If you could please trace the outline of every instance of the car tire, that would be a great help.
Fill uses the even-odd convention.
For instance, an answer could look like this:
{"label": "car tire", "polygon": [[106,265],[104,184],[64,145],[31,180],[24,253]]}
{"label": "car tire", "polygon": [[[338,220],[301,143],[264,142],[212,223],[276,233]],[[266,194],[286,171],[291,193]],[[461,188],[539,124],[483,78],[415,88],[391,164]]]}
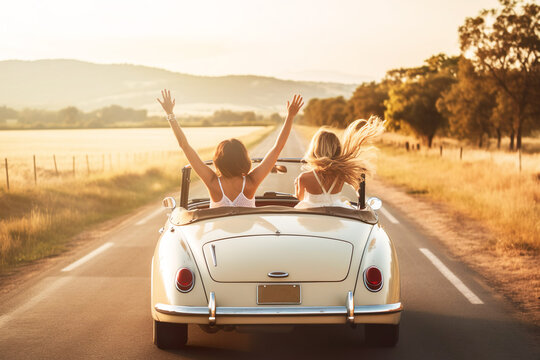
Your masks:
{"label": "car tire", "polygon": [[376,346],[391,347],[395,346],[398,342],[399,338],[399,324],[395,325],[391,324],[365,324],[365,339],[368,344],[372,346]]}
{"label": "car tire", "polygon": [[188,336],[188,328],[187,324],[169,323],[161,322],[154,320],[153,333],[154,344],[161,349],[178,349],[182,348],[186,345]]}

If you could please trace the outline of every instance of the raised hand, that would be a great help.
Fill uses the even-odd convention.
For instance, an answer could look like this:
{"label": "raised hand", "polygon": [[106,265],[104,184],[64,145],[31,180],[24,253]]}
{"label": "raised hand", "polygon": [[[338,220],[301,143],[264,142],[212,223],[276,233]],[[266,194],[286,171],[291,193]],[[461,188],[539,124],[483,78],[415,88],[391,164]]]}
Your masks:
{"label": "raised hand", "polygon": [[301,108],[304,104],[303,99],[301,95],[294,95],[292,102],[287,101],[288,117],[292,118],[297,115],[297,114]]}
{"label": "raised hand", "polygon": [[161,91],[162,98],[163,96],[163,101],[161,101],[158,97],[157,100],[161,105],[167,114],[173,114],[173,110],[175,105],[175,99],[171,99],[170,90],[165,89]]}

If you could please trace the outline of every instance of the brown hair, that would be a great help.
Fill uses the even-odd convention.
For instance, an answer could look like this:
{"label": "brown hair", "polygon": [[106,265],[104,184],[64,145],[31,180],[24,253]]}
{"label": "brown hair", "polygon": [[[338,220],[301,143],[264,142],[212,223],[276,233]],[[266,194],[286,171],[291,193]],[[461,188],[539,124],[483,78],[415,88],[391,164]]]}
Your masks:
{"label": "brown hair", "polygon": [[229,177],[243,176],[248,174],[251,168],[251,162],[246,148],[242,142],[233,138],[234,139],[225,140],[218,144],[213,159],[214,164],[218,173],[218,176]]}
{"label": "brown hair", "polygon": [[323,176],[328,176],[332,178],[337,178],[352,185],[356,190],[359,187],[361,175],[371,173],[373,170],[368,153],[375,148],[373,146],[367,147],[362,146],[373,142],[377,137],[381,135],[385,128],[385,122],[376,116],[372,116],[367,120],[360,119],[351,123],[344,132],[343,137],[343,146],[336,134],[322,127],[313,137],[309,147],[304,157],[310,169],[321,172]]}

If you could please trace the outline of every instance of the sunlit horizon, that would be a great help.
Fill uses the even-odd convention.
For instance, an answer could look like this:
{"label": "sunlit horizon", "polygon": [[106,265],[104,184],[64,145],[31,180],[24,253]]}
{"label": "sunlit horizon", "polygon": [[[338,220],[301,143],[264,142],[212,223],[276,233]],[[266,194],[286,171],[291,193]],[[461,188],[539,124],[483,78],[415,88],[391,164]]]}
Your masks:
{"label": "sunlit horizon", "polygon": [[417,0],[405,3],[394,0],[379,3],[363,1],[298,1],[291,4],[285,1],[265,2],[236,1],[228,2],[211,1],[191,2],[162,1],[157,5],[148,2],[106,1],[100,0],[86,3],[55,0],[44,3],[31,0],[23,0],[6,5],[0,17],[0,42],[2,49],[0,60],[72,59],[103,64],[122,63],[148,66],[181,73],[206,76],[255,75],[275,77],[281,79],[351,83],[378,80],[390,69],[420,65],[429,56],[442,52],[452,55],[459,54],[457,29],[467,17],[476,16],[481,9],[496,7],[498,2],[494,0],[467,1],[459,0],[452,3],[441,1]]}

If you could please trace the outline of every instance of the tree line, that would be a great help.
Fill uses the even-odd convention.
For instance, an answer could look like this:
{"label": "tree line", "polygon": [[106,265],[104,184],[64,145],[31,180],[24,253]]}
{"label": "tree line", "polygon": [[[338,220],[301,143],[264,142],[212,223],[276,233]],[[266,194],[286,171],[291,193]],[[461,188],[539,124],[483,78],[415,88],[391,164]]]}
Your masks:
{"label": "tree line", "polygon": [[521,149],[522,137],[540,128],[540,17],[538,5],[520,0],[499,0],[501,8],[484,10],[476,17],[467,18],[458,31],[461,52],[459,56],[435,55],[426,60],[422,66],[389,70],[381,81],[360,84],[350,99],[340,97],[310,100],[304,112],[304,121],[317,126],[326,125],[344,127],[352,120],[376,115],[387,120],[390,129],[412,132],[423,139],[430,148],[435,135],[444,135],[471,140],[481,148],[490,137],[496,137],[499,149],[502,135],[510,138],[510,149]]}
{"label": "tree line", "polygon": [[[112,105],[94,111],[84,112],[77,108],[72,106],[61,109],[57,111],[38,109],[29,109],[17,110],[4,106],[0,106],[0,129],[35,129],[58,128],[100,128],[123,127],[169,127],[163,116],[149,116],[146,110],[139,110]],[[208,116],[178,116],[179,121],[185,126],[221,126],[266,125],[282,122],[282,117],[277,113],[264,116],[251,111],[242,112],[226,110],[219,110]]]}

